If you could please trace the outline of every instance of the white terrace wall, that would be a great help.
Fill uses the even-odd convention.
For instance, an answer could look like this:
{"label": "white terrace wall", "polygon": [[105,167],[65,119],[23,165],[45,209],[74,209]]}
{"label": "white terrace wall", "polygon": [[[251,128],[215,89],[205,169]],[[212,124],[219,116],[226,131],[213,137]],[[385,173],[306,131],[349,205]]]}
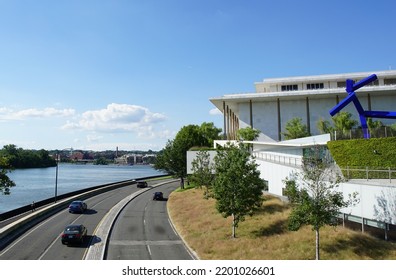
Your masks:
{"label": "white terrace wall", "polygon": [[[365,222],[371,226],[372,221],[376,221],[385,222],[391,224],[396,224],[396,187],[390,184],[379,183],[376,186],[375,182],[362,180],[358,181],[351,180],[351,181],[339,184],[339,189],[343,194],[346,200],[350,194],[357,192],[360,201],[353,207],[342,209],[342,213],[370,220]],[[264,180],[268,181],[269,193],[273,194],[277,196],[282,196],[282,191],[284,187],[283,179],[289,177],[295,172],[302,172],[299,168],[262,160],[256,159],[261,176]]]}

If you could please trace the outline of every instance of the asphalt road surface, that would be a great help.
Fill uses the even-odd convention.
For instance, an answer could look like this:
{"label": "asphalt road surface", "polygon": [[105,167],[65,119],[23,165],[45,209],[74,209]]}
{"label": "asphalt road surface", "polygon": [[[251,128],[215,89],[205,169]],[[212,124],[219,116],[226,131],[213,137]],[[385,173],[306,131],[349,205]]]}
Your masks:
{"label": "asphalt road surface", "polygon": [[[106,256],[106,259],[113,260],[190,260],[195,258],[189,251],[173,228],[167,213],[167,199],[170,193],[180,185],[178,181],[173,183],[164,185],[142,194],[137,198],[131,201],[122,211],[116,221],[110,234],[110,239]],[[152,200],[154,191],[161,191],[165,194],[163,201]]]}
{"label": "asphalt road surface", "polygon": [[[93,240],[94,232],[100,222],[109,210],[121,200],[140,189],[134,184],[116,190],[104,193],[85,200],[88,206],[88,210],[82,214],[70,214],[66,208],[32,228],[9,245],[0,252],[0,259],[5,260],[83,260]],[[108,253],[108,259],[112,259],[112,256],[120,256],[116,259],[122,259],[127,256],[131,259],[136,259],[136,255],[130,253],[126,255],[117,253],[123,248],[116,242],[124,242],[128,240],[137,243],[144,241],[140,235],[131,235],[131,230],[138,232],[146,232],[147,241],[158,241],[163,244],[161,248],[168,247],[177,247],[176,251],[181,251],[185,250],[187,252],[169,253],[175,250],[165,250],[170,252],[163,257],[176,258],[188,257],[192,258],[170,225],[166,210],[166,200],[162,201],[151,201],[150,198],[154,190],[159,190],[164,192],[165,198],[178,186],[175,182],[150,189],[144,194],[138,196],[129,203],[119,216],[111,235],[115,243],[110,242]],[[81,245],[66,246],[61,243],[60,237],[66,225],[74,223],[80,223],[85,225],[88,230],[88,236]],[[133,223],[128,225],[123,219],[135,215],[137,221],[144,222],[137,224]],[[156,246],[150,246],[149,242],[143,245],[150,250],[155,251]],[[141,257],[150,256],[156,257],[156,255],[145,255],[142,250],[138,255],[137,260]],[[149,185],[155,186],[159,181],[149,181]],[[140,213],[132,213],[127,209],[134,209]],[[112,250],[118,247],[117,251]],[[122,236],[124,232],[127,236]]]}

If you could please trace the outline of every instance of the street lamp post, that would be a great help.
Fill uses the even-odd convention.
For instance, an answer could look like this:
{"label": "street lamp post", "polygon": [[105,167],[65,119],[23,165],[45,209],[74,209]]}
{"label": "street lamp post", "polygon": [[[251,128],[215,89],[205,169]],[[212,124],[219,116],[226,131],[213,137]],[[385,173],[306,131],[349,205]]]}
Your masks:
{"label": "street lamp post", "polygon": [[54,201],[56,204],[57,200],[57,190],[58,176],[58,172],[59,156],[61,155],[57,154],[56,155],[56,173],[55,188],[55,199]]}
{"label": "street lamp post", "polygon": [[55,196],[54,201],[56,204],[57,200],[57,196],[58,174],[58,167],[61,157],[62,151],[69,150],[70,152],[70,157],[73,151],[73,148],[65,148],[67,149],[62,149],[60,152],[56,153],[56,159],[55,157],[56,163],[56,172],[55,189]]}

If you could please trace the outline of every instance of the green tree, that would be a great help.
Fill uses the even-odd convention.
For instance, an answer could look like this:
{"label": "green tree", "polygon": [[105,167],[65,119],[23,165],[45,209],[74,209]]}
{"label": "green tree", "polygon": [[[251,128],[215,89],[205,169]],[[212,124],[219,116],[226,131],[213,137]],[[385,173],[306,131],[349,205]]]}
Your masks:
{"label": "green tree", "polygon": [[[194,125],[189,125],[182,127],[173,140],[168,140],[165,148],[158,153],[154,166],[156,169],[163,170],[183,180],[187,174],[187,151],[193,147],[209,147],[211,138],[213,135],[210,131],[214,132],[215,128],[210,124],[204,123],[206,134],[203,133],[202,126]],[[183,189],[183,184],[181,186]]]}
{"label": "green tree", "polygon": [[256,141],[260,134],[260,130],[255,129],[250,127],[245,127],[247,128],[242,128],[237,131],[237,139],[241,141]]}
{"label": "green tree", "polygon": [[108,165],[108,161],[105,157],[101,156],[103,157],[100,157],[96,159],[95,160],[93,164],[96,165]]}
{"label": "green tree", "polygon": [[349,112],[344,112],[346,111],[342,112],[341,112],[334,116],[332,118],[334,125],[334,130],[338,131],[339,132],[345,133],[349,131],[353,128],[358,125],[358,121],[352,119],[352,114]]}
{"label": "green tree", "polygon": [[209,152],[203,150],[198,152],[196,158],[192,162],[192,169],[193,173],[190,177],[190,180],[194,183],[199,187],[205,187],[204,198],[208,198],[211,197],[211,188],[214,178],[214,172],[213,163],[211,163],[210,156]]}
{"label": "green tree", "polygon": [[286,131],[287,132],[282,133],[286,140],[295,139],[310,136],[310,134],[307,128],[307,125],[302,124],[302,119],[298,117],[295,117],[287,122],[285,127]]}
{"label": "green tree", "polygon": [[232,215],[232,237],[236,238],[236,229],[241,221],[244,221],[246,215],[252,215],[255,210],[262,206],[263,192],[265,186],[264,182],[260,177],[260,173],[257,169],[257,165],[244,145],[235,146],[229,145],[220,150],[218,150],[214,160],[215,164],[215,179],[213,183],[213,195],[216,200],[216,209],[226,218]]}
{"label": "green tree", "polygon": [[205,123],[202,123],[199,129],[202,136],[206,139],[207,143],[205,143],[205,146],[212,147],[213,147],[213,144],[214,140],[218,140],[222,139],[221,132],[222,134],[222,129],[220,128],[215,127],[213,122],[207,123],[208,122],[203,122]]}
{"label": "green tree", "polygon": [[8,172],[10,172],[10,170],[9,166],[5,157],[0,157],[0,193],[8,195],[9,193],[10,195],[10,188],[15,186],[15,184],[7,175]]}
{"label": "green tree", "polygon": [[11,144],[9,145],[5,145],[1,151],[0,149],[0,156],[6,157],[9,165],[13,168],[38,168],[56,166],[55,158],[50,157],[48,151],[42,149],[37,151],[35,150],[25,150],[21,148],[17,148],[15,145]]}
{"label": "green tree", "polygon": [[334,129],[331,125],[329,121],[325,120],[322,118],[320,118],[317,123],[317,127],[320,133],[324,134],[331,133],[335,130]]}
{"label": "green tree", "polygon": [[370,135],[374,135],[379,131],[381,127],[384,127],[384,124],[380,121],[379,120],[373,121],[373,119],[371,118],[367,118],[367,124],[370,134]]}
{"label": "green tree", "polygon": [[290,230],[297,231],[304,225],[311,225],[316,235],[316,260],[320,259],[319,251],[320,243],[320,229],[326,225],[336,226],[338,224],[337,217],[341,209],[350,205],[356,202],[356,193],[350,195],[349,199],[345,202],[342,192],[336,191],[342,178],[333,170],[331,161],[326,158],[324,150],[317,146],[312,149],[310,153],[304,156],[301,173],[296,173],[290,178],[286,178],[285,182],[285,192],[292,206],[292,210],[288,222],[288,227]]}
{"label": "green tree", "polygon": [[[256,141],[260,134],[260,130],[255,129],[250,127],[245,127],[247,128],[242,128],[237,131],[237,139],[240,141]],[[247,143],[242,144],[247,147],[246,148],[250,150],[253,148],[253,144]]]}

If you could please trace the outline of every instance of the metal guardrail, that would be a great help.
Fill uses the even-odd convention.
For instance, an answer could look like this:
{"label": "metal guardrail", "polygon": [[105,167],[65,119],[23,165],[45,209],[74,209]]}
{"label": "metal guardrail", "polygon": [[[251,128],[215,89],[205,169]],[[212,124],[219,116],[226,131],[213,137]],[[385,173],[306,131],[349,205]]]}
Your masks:
{"label": "metal guardrail", "polygon": [[283,156],[275,154],[259,152],[253,152],[252,155],[253,155],[255,159],[263,160],[271,162],[285,165],[292,166],[300,168],[302,165],[302,158],[296,157]]}
{"label": "metal guardrail", "polygon": [[374,169],[367,167],[348,167],[346,168],[340,168],[345,178],[349,180],[350,179],[364,179],[368,180],[379,179],[384,179],[389,180],[389,183],[392,183],[392,180],[396,179],[396,170],[390,168],[384,168]]}
{"label": "metal guardrail", "polygon": [[[361,128],[356,128],[352,129],[343,131],[334,131],[330,132],[331,141],[332,140],[342,140],[359,139],[363,139],[364,137],[363,133]],[[396,129],[392,127],[386,126],[381,126],[383,127],[375,128],[369,128],[369,134],[370,138],[379,138],[396,137]]]}
{"label": "metal guardrail", "polygon": [[[389,167],[384,167],[375,169],[371,167],[347,167],[345,168],[339,168],[343,175],[345,179],[349,180],[352,179],[359,179],[372,180],[374,179],[389,180],[389,184],[396,180],[396,170]],[[253,152],[252,154],[255,159],[262,160],[279,164],[301,168],[302,164],[302,158],[295,157],[283,156],[275,154],[259,152]]]}

